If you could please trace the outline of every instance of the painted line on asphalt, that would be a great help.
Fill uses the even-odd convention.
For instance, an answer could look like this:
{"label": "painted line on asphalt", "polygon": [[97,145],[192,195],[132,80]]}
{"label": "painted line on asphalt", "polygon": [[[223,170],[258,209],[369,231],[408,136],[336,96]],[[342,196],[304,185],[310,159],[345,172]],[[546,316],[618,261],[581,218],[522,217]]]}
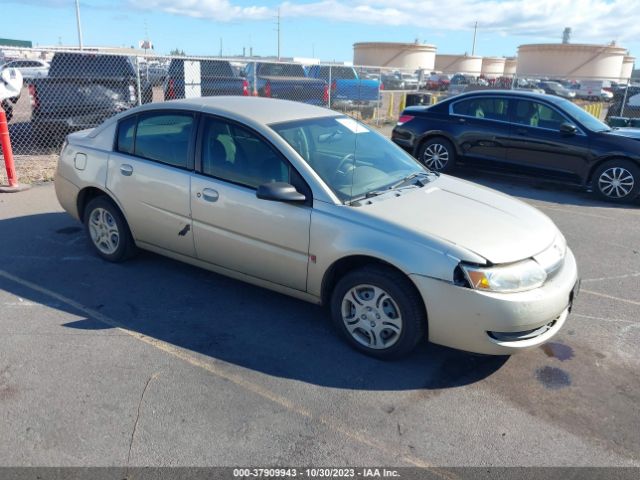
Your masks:
{"label": "painted line on asphalt", "polygon": [[552,206],[534,203],[529,204],[533,206],[540,209],[544,209],[561,212],[569,213],[573,215],[580,215],[588,217],[595,218],[611,220],[618,220],[620,219],[612,216],[599,215],[591,213],[587,213],[576,210],[567,209],[563,208],[559,208]]}
{"label": "painted line on asphalt", "polygon": [[441,469],[421,459],[392,450],[372,440],[363,434],[336,423],[328,417],[315,415],[308,409],[293,402],[289,399],[231,372],[226,371],[223,362],[214,359],[210,362],[206,362],[171,344],[128,329],[121,323],[91,308],[46,288],[0,269],[0,276],[6,279],[44,295],[52,298],[94,319],[120,330],[134,338],[216,376],[229,381],[257,395],[285,408],[290,411],[320,423],[326,427],[366,446],[377,450],[387,455],[397,457],[411,465],[427,469],[439,477],[452,480],[458,478],[454,473]]}
{"label": "painted line on asphalt", "polygon": [[636,272],[636,273],[621,275],[605,277],[582,279],[581,281],[582,283],[589,282],[603,281],[614,280],[625,279],[629,278],[640,277],[640,272]]}
{"label": "painted line on asphalt", "polygon": [[[556,206],[558,204],[548,204],[528,201],[529,204],[537,208],[543,208],[585,216],[598,218],[602,218],[614,220],[620,220],[620,216],[607,215],[603,215],[595,213],[589,213],[568,208],[564,208]],[[640,216],[640,214],[634,210],[618,208],[609,208],[610,212],[620,211],[624,215],[634,216],[635,217]],[[576,204],[575,207],[586,207],[607,208],[607,205],[602,205]]]}
{"label": "painted line on asphalt", "polygon": [[606,294],[585,289],[581,288],[579,293],[585,293],[593,295],[618,301],[631,304],[634,305],[640,306],[640,302],[638,301],[627,299],[622,298]]}
{"label": "painted line on asphalt", "polygon": [[623,319],[611,318],[607,317],[593,316],[577,313],[572,312],[571,316],[579,317],[587,319],[608,322],[617,323],[621,322],[622,323],[627,323],[632,324],[639,323],[636,321]]}

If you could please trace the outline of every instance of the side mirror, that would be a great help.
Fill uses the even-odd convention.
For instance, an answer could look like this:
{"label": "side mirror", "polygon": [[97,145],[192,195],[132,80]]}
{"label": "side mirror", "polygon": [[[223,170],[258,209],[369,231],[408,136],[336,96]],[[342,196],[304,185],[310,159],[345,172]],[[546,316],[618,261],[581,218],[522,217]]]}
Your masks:
{"label": "side mirror", "polygon": [[574,134],[577,132],[577,128],[575,125],[565,122],[561,124],[559,129],[561,133],[568,134]]}
{"label": "side mirror", "polygon": [[283,182],[269,182],[259,186],[256,192],[257,198],[273,201],[286,202],[303,202],[307,199],[305,195],[297,191],[293,185]]}

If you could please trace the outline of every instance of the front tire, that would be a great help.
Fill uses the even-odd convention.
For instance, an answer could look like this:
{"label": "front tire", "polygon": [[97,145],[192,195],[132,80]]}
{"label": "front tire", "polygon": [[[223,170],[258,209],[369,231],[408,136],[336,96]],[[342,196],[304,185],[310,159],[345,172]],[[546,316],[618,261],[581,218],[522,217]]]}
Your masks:
{"label": "front tire", "polygon": [[382,359],[398,358],[406,355],[412,351],[420,341],[426,338],[427,321],[425,308],[415,287],[405,275],[388,267],[372,265],[349,272],[338,281],[332,293],[331,302],[331,313],[334,324],[352,346],[368,355]]}
{"label": "front tire", "polygon": [[599,166],[594,173],[592,181],[593,185],[593,189],[598,196],[604,200],[621,203],[630,201],[637,197],[640,190],[640,168],[629,160],[615,159],[606,162]]}
{"label": "front tire", "polygon": [[126,221],[117,206],[107,196],[100,196],[91,200],[86,207],[84,213],[84,225],[87,236],[93,248],[98,255],[107,261],[116,263],[121,262],[133,256],[136,252],[135,244]]}
{"label": "front tire", "polygon": [[433,171],[446,173],[451,171],[455,168],[456,156],[455,148],[447,139],[440,137],[435,137],[426,141],[419,147],[417,159],[429,169]]}

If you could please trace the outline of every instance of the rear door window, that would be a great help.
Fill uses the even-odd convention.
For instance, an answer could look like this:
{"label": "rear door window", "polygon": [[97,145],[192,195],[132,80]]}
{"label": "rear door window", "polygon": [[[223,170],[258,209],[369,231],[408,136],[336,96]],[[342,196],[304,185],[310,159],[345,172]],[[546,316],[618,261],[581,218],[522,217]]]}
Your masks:
{"label": "rear door window", "polygon": [[453,103],[452,110],[454,114],[492,120],[508,121],[508,99],[504,98],[490,97],[484,97],[480,98],[474,98]]}
{"label": "rear door window", "polygon": [[187,169],[190,165],[189,158],[190,144],[194,126],[194,115],[187,113],[162,112],[129,117],[121,121],[119,125],[116,146],[117,151],[176,167]]}

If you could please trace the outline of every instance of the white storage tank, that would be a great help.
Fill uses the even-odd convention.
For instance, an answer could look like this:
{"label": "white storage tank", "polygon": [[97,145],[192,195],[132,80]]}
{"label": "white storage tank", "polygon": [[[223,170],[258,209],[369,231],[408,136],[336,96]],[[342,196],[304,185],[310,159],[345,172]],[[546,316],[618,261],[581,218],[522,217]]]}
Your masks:
{"label": "white storage tank", "polygon": [[429,71],[434,70],[436,51],[436,45],[417,43],[366,42],[362,42],[353,44],[354,52],[353,64],[359,66],[374,66],[389,67],[401,69],[423,69]]}
{"label": "white storage tank", "polygon": [[481,73],[485,78],[489,79],[501,77],[504,75],[505,63],[505,57],[484,57],[482,60]]}
{"label": "white storage tank", "polygon": [[504,72],[504,76],[509,77],[513,77],[516,73],[517,65],[517,61],[516,57],[508,57],[505,59]]}
{"label": "white storage tank", "polygon": [[435,57],[435,71],[441,72],[447,74],[463,73],[478,76],[481,74],[482,66],[482,57],[478,56],[447,54],[437,54]]}
{"label": "white storage tank", "polygon": [[615,80],[619,78],[622,70],[623,58],[628,53],[626,49],[613,45],[571,44],[530,44],[518,46],[517,76],[545,76],[572,79],[606,79]]}
{"label": "white storage tank", "polygon": [[631,77],[634,69],[635,57],[626,54],[623,58],[622,67],[620,77],[620,82],[626,83]]}

